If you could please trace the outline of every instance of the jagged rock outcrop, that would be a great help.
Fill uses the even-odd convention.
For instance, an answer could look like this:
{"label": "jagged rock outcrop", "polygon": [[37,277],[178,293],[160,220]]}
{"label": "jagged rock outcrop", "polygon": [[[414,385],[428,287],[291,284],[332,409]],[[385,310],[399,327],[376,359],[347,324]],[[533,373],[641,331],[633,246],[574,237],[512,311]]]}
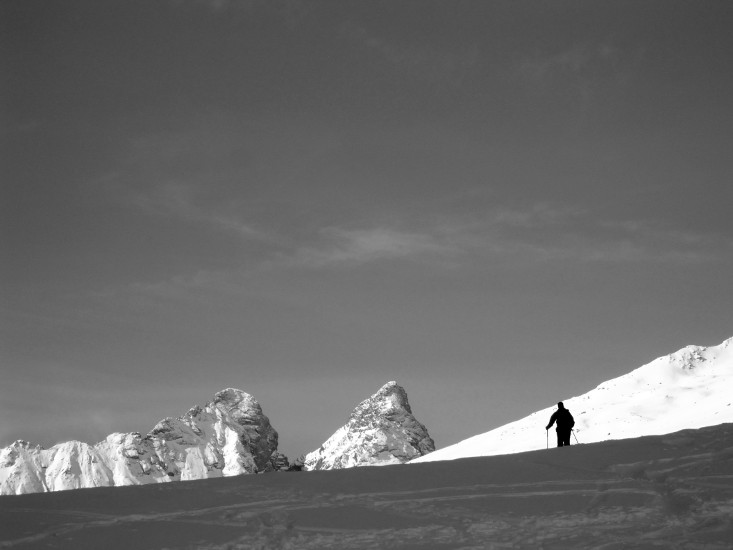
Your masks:
{"label": "jagged rock outcrop", "polygon": [[288,457],[282,453],[278,452],[274,452],[267,463],[262,471],[266,472],[283,471],[291,471],[291,466]]}
{"label": "jagged rock outcrop", "polygon": [[321,447],[305,456],[303,470],[322,470],[403,463],[432,452],[435,446],[426,429],[413,415],[404,389],[393,381],[384,385],[380,390],[357,406],[351,414],[349,421],[332,435]]}
{"label": "jagged rock outcrop", "polygon": [[229,388],[217,393],[212,402],[202,407],[194,407],[181,417],[162,419],[145,437],[138,433],[114,433],[95,445],[74,441],[57,444],[48,450],[19,440],[0,451],[0,494],[18,494],[90,487],[130,485],[237,475],[277,470],[288,460],[277,451],[278,435],[254,397],[241,390]]}

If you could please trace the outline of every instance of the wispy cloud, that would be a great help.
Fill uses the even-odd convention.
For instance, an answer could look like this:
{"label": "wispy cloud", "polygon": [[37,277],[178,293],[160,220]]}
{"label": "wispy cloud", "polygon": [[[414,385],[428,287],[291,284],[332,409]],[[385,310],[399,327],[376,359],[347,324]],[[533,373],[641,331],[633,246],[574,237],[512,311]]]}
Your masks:
{"label": "wispy cloud", "polygon": [[317,4],[295,0],[169,0],[173,6],[200,6],[216,14],[224,14],[236,11],[254,12],[262,11],[279,16],[288,25],[295,24],[317,7]]}
{"label": "wispy cloud", "polygon": [[569,260],[595,262],[649,262],[682,263],[718,261],[729,257],[733,248],[733,242],[720,235],[681,229],[658,222],[643,220],[604,220],[588,210],[569,206],[540,203],[521,209],[498,209],[488,216],[484,225],[476,230],[485,232],[488,238],[495,241],[495,249],[518,251],[540,260]]}
{"label": "wispy cloud", "polygon": [[412,76],[421,78],[433,83],[453,83],[458,82],[477,65],[479,58],[479,52],[477,47],[472,47],[452,50],[438,49],[425,43],[419,43],[399,42],[352,23],[343,23],[340,28],[340,33],[351,42],[374,54],[393,67]]}
{"label": "wispy cloud", "polygon": [[516,76],[538,94],[543,94],[553,90],[574,98],[581,112],[586,111],[594,102],[595,97],[612,89],[625,89],[644,55],[642,51],[624,52],[610,42],[595,44],[577,44],[565,50],[553,53],[542,52],[524,57],[515,66],[514,71]]}
{"label": "wispy cloud", "polygon": [[645,221],[610,221],[599,218],[591,211],[569,205],[540,203],[521,208],[496,208],[481,218],[469,220],[445,220],[431,226],[422,226],[420,231],[406,231],[385,227],[363,229],[325,228],[318,232],[317,238],[289,252],[279,252],[273,265],[284,267],[305,267],[319,269],[335,267],[356,267],[377,261],[400,260],[427,262],[433,265],[454,268],[490,258],[524,262],[545,261],[668,263],[714,262],[729,257],[733,251],[733,243],[721,236],[685,230]]}
{"label": "wispy cloud", "polygon": [[[248,186],[239,182],[257,181],[259,166],[249,160],[265,157],[259,145],[265,139],[275,139],[267,133],[257,141],[265,123],[253,123],[246,133],[220,113],[194,119],[186,129],[178,131],[164,131],[130,138],[128,150],[123,150],[115,170],[93,182],[93,189],[104,196],[104,200],[136,208],[154,216],[163,216],[237,235],[244,239],[268,241],[275,236],[247,218],[251,211],[245,212],[251,194]],[[232,163],[232,158],[236,158],[238,163]]]}
{"label": "wispy cloud", "polygon": [[190,184],[175,182],[167,182],[153,185],[150,189],[134,191],[128,199],[136,206],[148,212],[177,218],[192,223],[198,223],[235,234],[246,239],[268,241],[275,239],[273,235],[246,223],[234,216],[228,215],[215,210],[202,207],[197,204],[196,196],[198,188]]}
{"label": "wispy cloud", "polygon": [[406,232],[380,227],[370,229],[350,230],[334,227],[328,227],[319,231],[319,243],[301,247],[291,256],[284,259],[286,264],[317,268],[333,266],[354,266],[381,260],[427,258],[425,257],[442,258],[454,254],[457,250],[433,235],[425,233]]}
{"label": "wispy cloud", "polygon": [[566,205],[555,205],[545,202],[541,202],[522,209],[514,208],[500,208],[495,210],[490,217],[493,224],[516,227],[544,229],[548,227],[567,224],[588,215],[584,209]]}
{"label": "wispy cloud", "polygon": [[230,0],[196,0],[197,4],[205,5],[213,10],[218,11],[224,10],[230,8],[236,4],[250,6],[254,3],[250,0],[241,0],[235,3]]}
{"label": "wispy cloud", "polygon": [[623,221],[603,221],[598,223],[599,229],[608,233],[611,245],[594,253],[590,259],[605,261],[647,261],[651,260],[676,263],[714,262],[730,258],[733,251],[733,242],[721,235],[678,228],[642,220],[625,220]]}
{"label": "wispy cloud", "polygon": [[517,66],[517,73],[524,78],[534,83],[541,82],[556,77],[579,77],[586,76],[591,69],[614,66],[619,58],[619,51],[610,44],[603,44],[595,46],[584,44],[576,44],[572,48],[553,54],[539,54],[524,58]]}
{"label": "wispy cloud", "polygon": [[[220,270],[202,268],[194,272],[154,282],[139,282],[95,292],[93,298],[103,305],[116,304],[113,317],[95,318],[94,311],[84,313],[84,322],[94,319],[98,323],[118,322],[121,310],[156,312],[168,307],[171,302],[197,308],[242,299],[273,302],[288,302],[298,298],[269,288],[267,280],[300,276],[303,271],[328,272],[358,270],[373,265],[384,265],[391,269],[412,264],[435,270],[469,270],[498,264],[519,269],[536,269],[540,264],[560,262],[568,266],[597,265],[650,265],[676,267],[685,265],[730,262],[733,257],[733,242],[719,235],[683,230],[641,220],[608,221],[596,220],[593,213],[566,206],[543,203],[522,209],[498,208],[480,220],[443,222],[420,230],[402,230],[385,226],[357,229],[330,226],[322,229],[301,244],[271,247],[268,252],[249,264]],[[104,315],[109,315],[109,309],[103,307]]]}

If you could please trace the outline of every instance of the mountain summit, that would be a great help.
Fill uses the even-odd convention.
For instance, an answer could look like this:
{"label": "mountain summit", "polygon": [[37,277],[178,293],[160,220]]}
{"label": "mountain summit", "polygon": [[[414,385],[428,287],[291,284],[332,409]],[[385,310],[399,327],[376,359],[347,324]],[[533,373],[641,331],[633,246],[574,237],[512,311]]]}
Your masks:
{"label": "mountain summit", "polygon": [[[659,358],[620,377],[604,382],[594,389],[583,395],[562,400],[575,418],[575,432],[580,443],[587,443],[669,433],[685,429],[694,429],[733,421],[733,337],[718,345],[709,347],[688,346],[672,354]],[[514,422],[465,440],[415,460],[419,462],[514,453],[545,448],[548,439],[541,437],[555,406],[553,405]],[[549,446],[555,446],[555,432],[550,429]]]}
{"label": "mountain summit", "polygon": [[434,444],[425,427],[413,415],[405,390],[392,380],[386,384],[373,395],[359,404],[351,414],[348,422],[340,428],[318,449],[306,455],[304,461],[304,470],[324,470],[376,465],[399,464],[434,451]]}
{"label": "mountain summit", "polygon": [[131,485],[247,474],[274,469],[275,462],[281,459],[277,452],[278,435],[255,398],[240,389],[228,388],[215,394],[214,399],[203,407],[197,405],[181,417],[162,419],[145,437],[138,433],[114,433],[95,445],[73,441],[58,444],[47,450],[18,440],[0,451],[0,494],[18,494],[90,487]]}

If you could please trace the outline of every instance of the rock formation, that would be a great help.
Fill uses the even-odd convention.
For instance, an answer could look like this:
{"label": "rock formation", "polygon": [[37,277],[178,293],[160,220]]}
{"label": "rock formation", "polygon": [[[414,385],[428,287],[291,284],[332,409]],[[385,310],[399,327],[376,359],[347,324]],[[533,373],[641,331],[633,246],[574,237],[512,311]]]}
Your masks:
{"label": "rock formation", "polygon": [[413,415],[404,389],[393,381],[383,386],[379,391],[358,405],[351,414],[349,421],[332,435],[320,448],[306,455],[303,468],[307,470],[322,470],[403,463],[432,452],[435,446],[426,429]]}
{"label": "rock formation", "polygon": [[95,445],[73,441],[58,444],[47,450],[19,440],[0,451],[0,494],[18,494],[90,487],[128,485],[239,475],[287,468],[287,458],[277,452],[278,435],[254,397],[240,390],[229,388],[217,393],[212,401],[203,407],[194,407],[181,417],[161,420],[145,437],[138,433],[114,433]]}

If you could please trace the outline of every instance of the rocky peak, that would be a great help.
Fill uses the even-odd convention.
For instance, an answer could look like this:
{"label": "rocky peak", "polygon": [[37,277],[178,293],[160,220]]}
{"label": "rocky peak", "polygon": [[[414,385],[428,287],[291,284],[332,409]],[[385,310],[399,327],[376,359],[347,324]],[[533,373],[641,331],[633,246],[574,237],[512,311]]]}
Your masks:
{"label": "rocky peak", "polygon": [[244,391],[232,388],[228,388],[215,394],[214,400],[206,408],[207,413],[214,408],[241,428],[242,441],[254,458],[258,471],[268,468],[271,456],[277,450],[278,442],[278,433],[271,425],[268,417],[264,414],[260,405],[254,397]]}
{"label": "rocky peak", "polygon": [[363,421],[378,417],[382,417],[390,419],[396,418],[403,415],[412,413],[405,390],[394,381],[390,381],[379,389],[376,393],[358,405],[351,414],[351,419],[355,421]]}
{"label": "rocky peak", "polygon": [[222,390],[216,393],[212,402],[215,404],[220,404],[226,407],[233,408],[235,407],[245,409],[251,408],[261,410],[261,408],[259,404],[253,396],[247,393],[242,390],[230,387]]}
{"label": "rocky peak", "polygon": [[706,361],[705,353],[707,349],[700,346],[688,346],[668,356],[670,365],[678,368],[684,371],[692,371]]}
{"label": "rocky peak", "polygon": [[306,455],[304,461],[304,469],[309,470],[336,469],[359,466],[393,464],[403,463],[433,451],[434,444],[425,427],[413,415],[405,390],[395,382],[391,381],[384,385],[373,395],[359,404],[352,412],[347,423],[333,434],[319,449]]}
{"label": "rocky peak", "polygon": [[287,458],[277,453],[278,435],[255,398],[241,390],[228,388],[217,393],[212,401],[203,406],[196,406],[180,417],[162,419],[145,437],[136,432],[111,434],[104,440],[92,446],[81,442],[60,443],[47,450],[20,441],[0,451],[0,494],[15,494],[87,487],[126,485],[227,476],[268,471],[287,467]]}

